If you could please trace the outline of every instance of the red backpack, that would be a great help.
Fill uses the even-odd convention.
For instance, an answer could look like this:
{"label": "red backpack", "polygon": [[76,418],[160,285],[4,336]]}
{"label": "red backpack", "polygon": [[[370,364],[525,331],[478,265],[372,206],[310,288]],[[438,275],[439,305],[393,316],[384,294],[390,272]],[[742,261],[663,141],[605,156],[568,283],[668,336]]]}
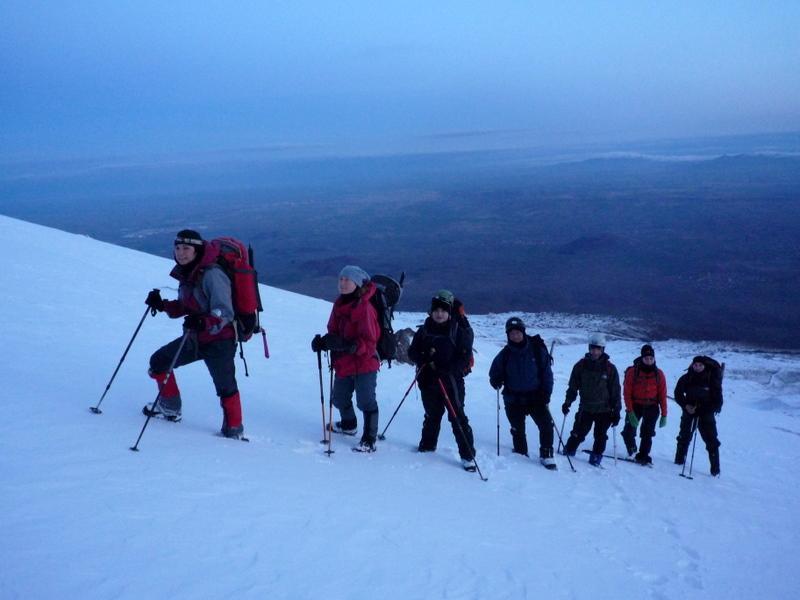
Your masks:
{"label": "red backpack", "polygon": [[253,334],[261,331],[259,314],[263,309],[258,288],[257,273],[253,267],[253,254],[252,247],[247,247],[240,241],[231,237],[219,237],[209,241],[208,245],[216,256],[216,263],[220,266],[231,281],[232,298],[237,335],[239,341],[248,341]]}

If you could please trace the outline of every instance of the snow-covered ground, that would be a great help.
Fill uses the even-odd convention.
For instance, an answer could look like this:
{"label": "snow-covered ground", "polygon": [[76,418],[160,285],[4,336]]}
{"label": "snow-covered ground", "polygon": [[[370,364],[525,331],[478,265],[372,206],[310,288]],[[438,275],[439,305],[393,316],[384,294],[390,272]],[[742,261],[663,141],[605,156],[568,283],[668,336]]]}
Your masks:
{"label": "snow-covered ground", "polygon": [[[103,415],[91,414],[142,314],[147,290],[172,287],[167,260],[0,216],[0,235],[10,254],[0,270],[0,306],[3,316],[0,357],[4,386],[0,449],[0,598],[351,598],[355,599],[520,598],[795,598],[800,582],[795,551],[800,537],[797,491],[800,480],[800,360],[794,355],[751,351],[729,345],[670,341],[656,344],[658,364],[667,373],[670,389],[693,355],[707,352],[726,362],[725,405],[720,421],[722,478],[710,478],[703,444],[698,442],[693,481],[677,476],[681,469],[672,464],[679,416],[671,402],[668,426],[656,433],[653,470],[622,462],[595,470],[580,453],[574,474],[560,456],[558,472],[547,472],[537,461],[511,455],[507,422],[500,416],[501,456],[496,456],[496,395],[486,382],[489,363],[502,344],[504,315],[472,316],[477,335],[475,372],[467,379],[467,406],[486,483],[459,468],[453,437],[445,421],[437,454],[415,453],[423,411],[413,391],[372,456],[349,452],[356,439],[335,437],[332,457],[322,453],[319,377],[309,339],[324,328],[331,304],[268,287],[262,287],[271,358],[265,361],[258,341],[248,344],[249,379],[239,369],[248,444],[215,436],[222,416],[202,362],[176,372],[184,397],[184,422],[151,421],[136,453],[129,451],[144,421],[140,407],[153,400],[155,389],[145,370],[150,352],[179,333],[179,321],[148,317],[101,408]],[[562,316],[524,316],[548,340],[557,340],[553,410],[557,422],[570,367],[584,353],[586,324]],[[397,365],[378,376],[382,429],[414,376],[411,367]],[[641,341],[612,338],[607,350],[621,371],[637,356]],[[400,314],[396,326],[416,326],[421,315]],[[529,445],[537,448],[536,427],[529,421]],[[269,258],[260,256],[260,267],[269,276]]]}

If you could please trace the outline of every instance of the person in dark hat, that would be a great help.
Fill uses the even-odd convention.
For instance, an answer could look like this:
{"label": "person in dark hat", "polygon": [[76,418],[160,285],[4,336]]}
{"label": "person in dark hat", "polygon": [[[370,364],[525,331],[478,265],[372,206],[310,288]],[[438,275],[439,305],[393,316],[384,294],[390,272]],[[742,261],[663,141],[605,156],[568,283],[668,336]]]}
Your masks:
{"label": "person in dark hat", "polygon": [[[666,380],[663,372],[656,365],[654,348],[649,344],[645,344],[631,366],[625,370],[623,391],[626,413],[626,421],[621,434],[629,456],[634,456],[637,463],[647,466],[653,462],[650,456],[652,440],[656,433],[656,421],[661,429],[667,424],[667,405]],[[641,422],[639,453],[635,440],[637,428]]]}
{"label": "person in dark hat", "polygon": [[429,315],[414,336],[408,352],[409,358],[417,365],[417,381],[425,412],[418,450],[423,453],[436,451],[443,414],[447,413],[456,441],[463,468],[469,471],[476,470],[473,433],[464,409],[465,397],[464,376],[471,368],[473,333],[466,318],[460,314],[458,302],[449,290],[440,290],[432,297]]}
{"label": "person in dark hat", "polygon": [[618,424],[621,417],[621,394],[618,371],[605,351],[606,339],[602,333],[594,333],[589,336],[589,350],[584,357],[575,364],[572,370],[562,410],[564,416],[568,414],[572,403],[580,394],[580,402],[571,433],[564,447],[564,454],[574,456],[578,447],[583,441],[590,430],[594,427],[594,443],[590,454],[589,463],[594,466],[600,466],[608,437],[607,432],[609,428]]}
{"label": "person in dark hat", "polygon": [[506,322],[505,327],[507,344],[495,357],[490,368],[489,375],[490,385],[495,389],[503,388],[502,392],[505,410],[510,426],[513,448],[513,452],[528,456],[528,448],[526,434],[526,417],[531,416],[539,431],[539,455],[541,464],[551,470],[557,469],[553,456],[553,423],[549,408],[549,404],[553,386],[553,376],[550,357],[545,343],[539,335],[527,336],[524,322],[519,317],[511,317]]}
{"label": "person in dark hat", "polygon": [[[235,373],[234,359],[236,346],[231,281],[217,262],[219,250],[205,241],[197,231],[186,229],[177,234],[174,241],[174,257],[176,264],[170,275],[179,281],[177,300],[163,300],[158,290],[151,291],[145,302],[154,311],[164,312],[171,318],[184,317],[183,330],[189,334],[175,362],[175,368],[203,359],[212,378],[222,408],[223,418],[220,433],[226,437],[239,439],[243,434],[242,409]],[[179,421],[182,416],[182,400],[174,373],[168,377],[168,370],[181,345],[182,337],[176,339],[157,350],[151,357],[149,374],[157,382],[159,394],[153,407],[145,406],[142,411],[149,416],[166,418],[171,421]]]}
{"label": "person in dark hat", "polygon": [[674,391],[674,399],[682,410],[680,425],[674,462],[680,465],[684,464],[689,446],[696,429],[705,443],[709,458],[711,476],[720,476],[719,440],[715,415],[720,413],[723,405],[722,382],[722,367],[717,361],[707,356],[695,356],[686,373],[679,378]]}
{"label": "person in dark hat", "polygon": [[352,400],[355,392],[357,406],[362,413],[364,425],[360,443],[352,450],[360,452],[375,452],[379,411],[376,397],[377,375],[380,365],[377,351],[380,329],[377,312],[370,300],[378,290],[366,272],[358,266],[346,265],[340,272],[338,280],[339,297],[334,301],[325,336],[317,335],[312,341],[312,351],[330,351],[335,375],[332,393],[332,401],[340,413],[340,420],[330,425],[331,431],[348,435],[356,435],[358,424]]}

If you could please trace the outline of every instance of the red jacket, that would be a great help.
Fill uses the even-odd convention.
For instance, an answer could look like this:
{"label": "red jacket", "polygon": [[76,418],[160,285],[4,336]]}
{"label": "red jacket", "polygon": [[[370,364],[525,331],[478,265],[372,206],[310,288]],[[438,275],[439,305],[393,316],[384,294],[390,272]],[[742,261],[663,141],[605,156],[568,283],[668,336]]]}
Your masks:
{"label": "red jacket", "polygon": [[380,364],[377,353],[377,342],[380,336],[380,329],[376,310],[371,304],[370,299],[376,292],[375,285],[370,282],[365,285],[359,298],[355,300],[344,299],[341,295],[334,303],[327,327],[329,333],[337,335],[346,340],[357,344],[356,350],[353,354],[334,352],[332,356],[334,368],[338,377],[344,377],[378,371]]}
{"label": "red jacket", "polygon": [[651,371],[642,370],[641,358],[637,358],[632,366],[626,370],[624,380],[624,400],[627,412],[633,410],[633,404],[650,405],[659,403],[662,417],[667,415],[667,398],[665,377],[663,371],[656,367]]}

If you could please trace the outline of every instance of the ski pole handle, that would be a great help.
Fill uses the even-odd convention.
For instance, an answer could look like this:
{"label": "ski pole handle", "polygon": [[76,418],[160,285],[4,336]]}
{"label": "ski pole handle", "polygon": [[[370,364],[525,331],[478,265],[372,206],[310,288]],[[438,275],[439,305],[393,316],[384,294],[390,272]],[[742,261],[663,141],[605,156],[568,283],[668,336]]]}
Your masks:
{"label": "ski pole handle", "polygon": [[264,350],[264,354],[266,359],[270,359],[270,355],[265,330],[262,326],[261,330]]}

